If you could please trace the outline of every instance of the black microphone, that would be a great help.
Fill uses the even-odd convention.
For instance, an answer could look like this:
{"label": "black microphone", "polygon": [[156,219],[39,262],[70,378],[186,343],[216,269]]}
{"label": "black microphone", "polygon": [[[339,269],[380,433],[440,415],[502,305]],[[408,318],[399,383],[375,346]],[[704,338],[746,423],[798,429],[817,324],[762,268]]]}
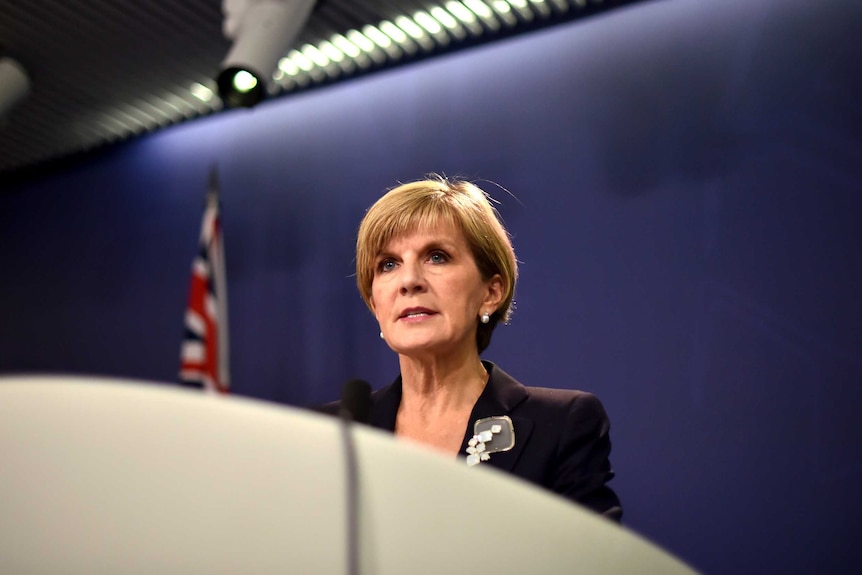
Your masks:
{"label": "black microphone", "polygon": [[363,380],[357,379],[350,379],[342,388],[341,400],[339,410],[339,415],[344,419],[358,423],[367,423],[369,418],[372,404],[371,397],[371,387],[369,383]]}

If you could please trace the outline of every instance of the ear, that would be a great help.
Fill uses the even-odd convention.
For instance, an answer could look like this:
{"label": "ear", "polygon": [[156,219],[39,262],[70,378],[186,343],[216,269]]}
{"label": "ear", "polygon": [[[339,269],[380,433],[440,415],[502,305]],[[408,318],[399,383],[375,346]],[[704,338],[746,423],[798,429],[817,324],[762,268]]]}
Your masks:
{"label": "ear", "polygon": [[500,274],[494,274],[486,283],[487,290],[483,304],[483,309],[489,309],[496,311],[503,300],[506,292],[505,282]]}

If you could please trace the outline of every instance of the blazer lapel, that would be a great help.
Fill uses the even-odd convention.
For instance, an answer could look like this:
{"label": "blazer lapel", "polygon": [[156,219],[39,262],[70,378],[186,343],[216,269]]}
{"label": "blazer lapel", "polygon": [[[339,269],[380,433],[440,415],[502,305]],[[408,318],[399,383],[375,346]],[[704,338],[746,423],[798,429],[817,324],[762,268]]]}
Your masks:
{"label": "blazer lapel", "polygon": [[475,421],[488,417],[507,415],[512,419],[514,429],[515,441],[514,447],[509,451],[490,454],[490,459],[482,464],[508,471],[512,470],[529,439],[533,426],[532,420],[512,415],[512,411],[528,397],[528,393],[525,387],[492,363],[485,361],[484,365],[489,374],[489,380],[483,392],[472,411],[459,456],[466,455],[467,442],[473,437],[473,428]]}

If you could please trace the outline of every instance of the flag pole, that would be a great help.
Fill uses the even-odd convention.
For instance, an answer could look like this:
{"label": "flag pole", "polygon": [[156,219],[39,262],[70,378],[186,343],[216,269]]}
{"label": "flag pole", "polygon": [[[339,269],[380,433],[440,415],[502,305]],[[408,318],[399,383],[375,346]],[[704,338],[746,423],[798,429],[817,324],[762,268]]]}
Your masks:
{"label": "flag pole", "polygon": [[218,379],[225,392],[230,388],[229,334],[228,311],[228,298],[224,252],[221,214],[220,193],[220,184],[218,174],[217,165],[213,164],[210,173],[208,196],[210,202],[214,202],[217,216],[215,224],[217,228],[213,241],[218,243],[214,250],[217,257],[213,257],[213,278],[216,297],[217,311],[217,316],[219,324],[218,337]]}

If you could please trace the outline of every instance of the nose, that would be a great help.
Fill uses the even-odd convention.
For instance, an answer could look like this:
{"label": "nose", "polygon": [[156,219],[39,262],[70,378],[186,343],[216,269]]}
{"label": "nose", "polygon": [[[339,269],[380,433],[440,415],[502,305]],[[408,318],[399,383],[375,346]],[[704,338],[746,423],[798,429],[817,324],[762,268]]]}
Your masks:
{"label": "nose", "polygon": [[408,264],[405,263],[402,267],[400,294],[405,295],[413,293],[419,293],[423,292],[428,288],[424,274],[424,270],[420,262]]}

